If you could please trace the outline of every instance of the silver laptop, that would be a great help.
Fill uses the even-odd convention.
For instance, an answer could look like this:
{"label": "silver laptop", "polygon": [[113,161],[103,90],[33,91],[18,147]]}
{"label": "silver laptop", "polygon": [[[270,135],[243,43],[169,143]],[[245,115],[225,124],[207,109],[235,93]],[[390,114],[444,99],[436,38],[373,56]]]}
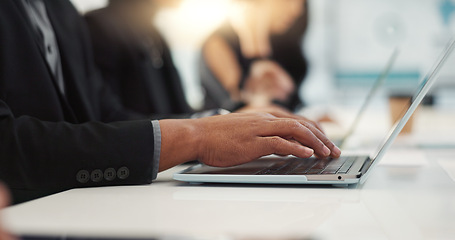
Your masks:
{"label": "silver laptop", "polygon": [[401,119],[394,125],[386,138],[377,151],[372,156],[343,155],[339,158],[335,159],[329,158],[324,159],[308,158],[299,158],[292,156],[285,157],[267,156],[242,165],[224,168],[212,167],[201,164],[196,165],[174,175],[174,180],[196,183],[247,183],[270,184],[333,184],[331,185],[363,183],[384,155],[405,125],[422,100],[438,77],[438,73],[451,54],[455,46],[455,39],[449,41],[438,60],[428,73],[422,80],[415,94],[412,99],[409,107]]}

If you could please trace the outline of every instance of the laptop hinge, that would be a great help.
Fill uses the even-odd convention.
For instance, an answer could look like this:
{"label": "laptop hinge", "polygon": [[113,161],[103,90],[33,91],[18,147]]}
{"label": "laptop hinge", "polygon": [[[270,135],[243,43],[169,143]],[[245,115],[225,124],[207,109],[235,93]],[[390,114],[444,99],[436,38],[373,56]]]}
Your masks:
{"label": "laptop hinge", "polygon": [[357,177],[360,178],[369,168],[371,166],[372,160],[369,156],[368,159],[365,161],[360,169],[358,174]]}

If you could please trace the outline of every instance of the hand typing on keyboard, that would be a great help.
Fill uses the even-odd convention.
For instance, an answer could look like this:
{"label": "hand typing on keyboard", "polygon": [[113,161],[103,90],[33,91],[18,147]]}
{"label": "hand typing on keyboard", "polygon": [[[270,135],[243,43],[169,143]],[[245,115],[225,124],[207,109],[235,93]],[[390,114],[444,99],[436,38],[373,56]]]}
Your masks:
{"label": "hand typing on keyboard", "polygon": [[[283,118],[264,113],[234,113],[226,115],[210,117],[194,120],[185,120],[186,124],[173,124],[172,122],[181,120],[164,120],[160,121],[162,133],[162,144],[161,159],[166,161],[160,161],[160,170],[165,169],[165,164],[178,163],[172,161],[180,158],[197,159],[209,166],[224,167],[239,165],[270,154],[285,155],[292,155],[303,158],[311,157],[313,154],[322,158],[330,156],[336,158],[340,156],[341,152],[317,127],[310,122],[300,119]],[[177,133],[174,140],[169,139],[168,133]],[[176,126],[185,128],[176,132]],[[187,137],[181,133],[188,133]],[[190,145],[183,145],[186,141]]]}

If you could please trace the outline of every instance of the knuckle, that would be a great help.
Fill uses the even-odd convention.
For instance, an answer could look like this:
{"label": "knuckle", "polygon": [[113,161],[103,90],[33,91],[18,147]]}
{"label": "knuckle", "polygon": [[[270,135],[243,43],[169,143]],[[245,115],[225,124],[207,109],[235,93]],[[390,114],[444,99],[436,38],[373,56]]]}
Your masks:
{"label": "knuckle", "polygon": [[270,113],[266,112],[258,112],[260,113],[256,113],[257,117],[260,117],[266,119],[275,118],[275,116]]}
{"label": "knuckle", "polygon": [[272,136],[274,137],[271,137],[269,142],[270,144],[270,148],[275,150],[281,148],[283,143],[283,139],[277,136]]}
{"label": "knuckle", "polygon": [[271,144],[275,144],[273,145],[278,144],[281,142],[281,138],[277,136],[274,136],[270,138]]}
{"label": "knuckle", "polygon": [[309,121],[309,125],[310,123],[313,127],[317,128],[318,126],[318,124],[317,123],[313,121]]}
{"label": "knuckle", "polygon": [[278,118],[276,116],[271,113],[263,112],[265,113],[263,113],[265,117],[272,118]]}
{"label": "knuckle", "polygon": [[305,121],[301,124],[303,125],[309,129],[315,129],[315,126],[313,122],[309,121]]}
{"label": "knuckle", "polygon": [[319,140],[318,142],[317,140],[318,144],[317,145],[319,149],[323,149],[325,146],[325,144],[323,142]]}
{"label": "knuckle", "polygon": [[317,151],[318,151],[323,149],[325,145],[322,141],[317,138],[318,137],[313,136],[313,137],[309,143],[308,146],[312,148]]}
{"label": "knuckle", "polygon": [[325,145],[330,149],[331,149],[335,148],[335,144],[329,140],[328,139],[326,143],[325,141]]}
{"label": "knuckle", "polygon": [[301,131],[303,126],[301,123],[295,120],[288,120],[287,122],[287,126],[290,130],[295,131]]}
{"label": "knuckle", "polygon": [[330,146],[334,144],[323,134],[322,134],[320,135],[319,136],[319,141],[327,146]]}

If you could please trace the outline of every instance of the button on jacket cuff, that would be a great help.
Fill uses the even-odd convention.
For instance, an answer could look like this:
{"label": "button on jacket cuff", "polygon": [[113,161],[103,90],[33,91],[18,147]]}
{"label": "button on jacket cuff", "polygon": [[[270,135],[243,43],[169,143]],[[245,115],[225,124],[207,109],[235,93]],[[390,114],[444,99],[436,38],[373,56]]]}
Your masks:
{"label": "button on jacket cuff", "polygon": [[154,141],[154,148],[153,166],[152,179],[156,179],[158,173],[159,167],[160,156],[161,148],[161,134],[160,125],[158,120],[154,120],[152,121],[151,122],[153,127]]}

